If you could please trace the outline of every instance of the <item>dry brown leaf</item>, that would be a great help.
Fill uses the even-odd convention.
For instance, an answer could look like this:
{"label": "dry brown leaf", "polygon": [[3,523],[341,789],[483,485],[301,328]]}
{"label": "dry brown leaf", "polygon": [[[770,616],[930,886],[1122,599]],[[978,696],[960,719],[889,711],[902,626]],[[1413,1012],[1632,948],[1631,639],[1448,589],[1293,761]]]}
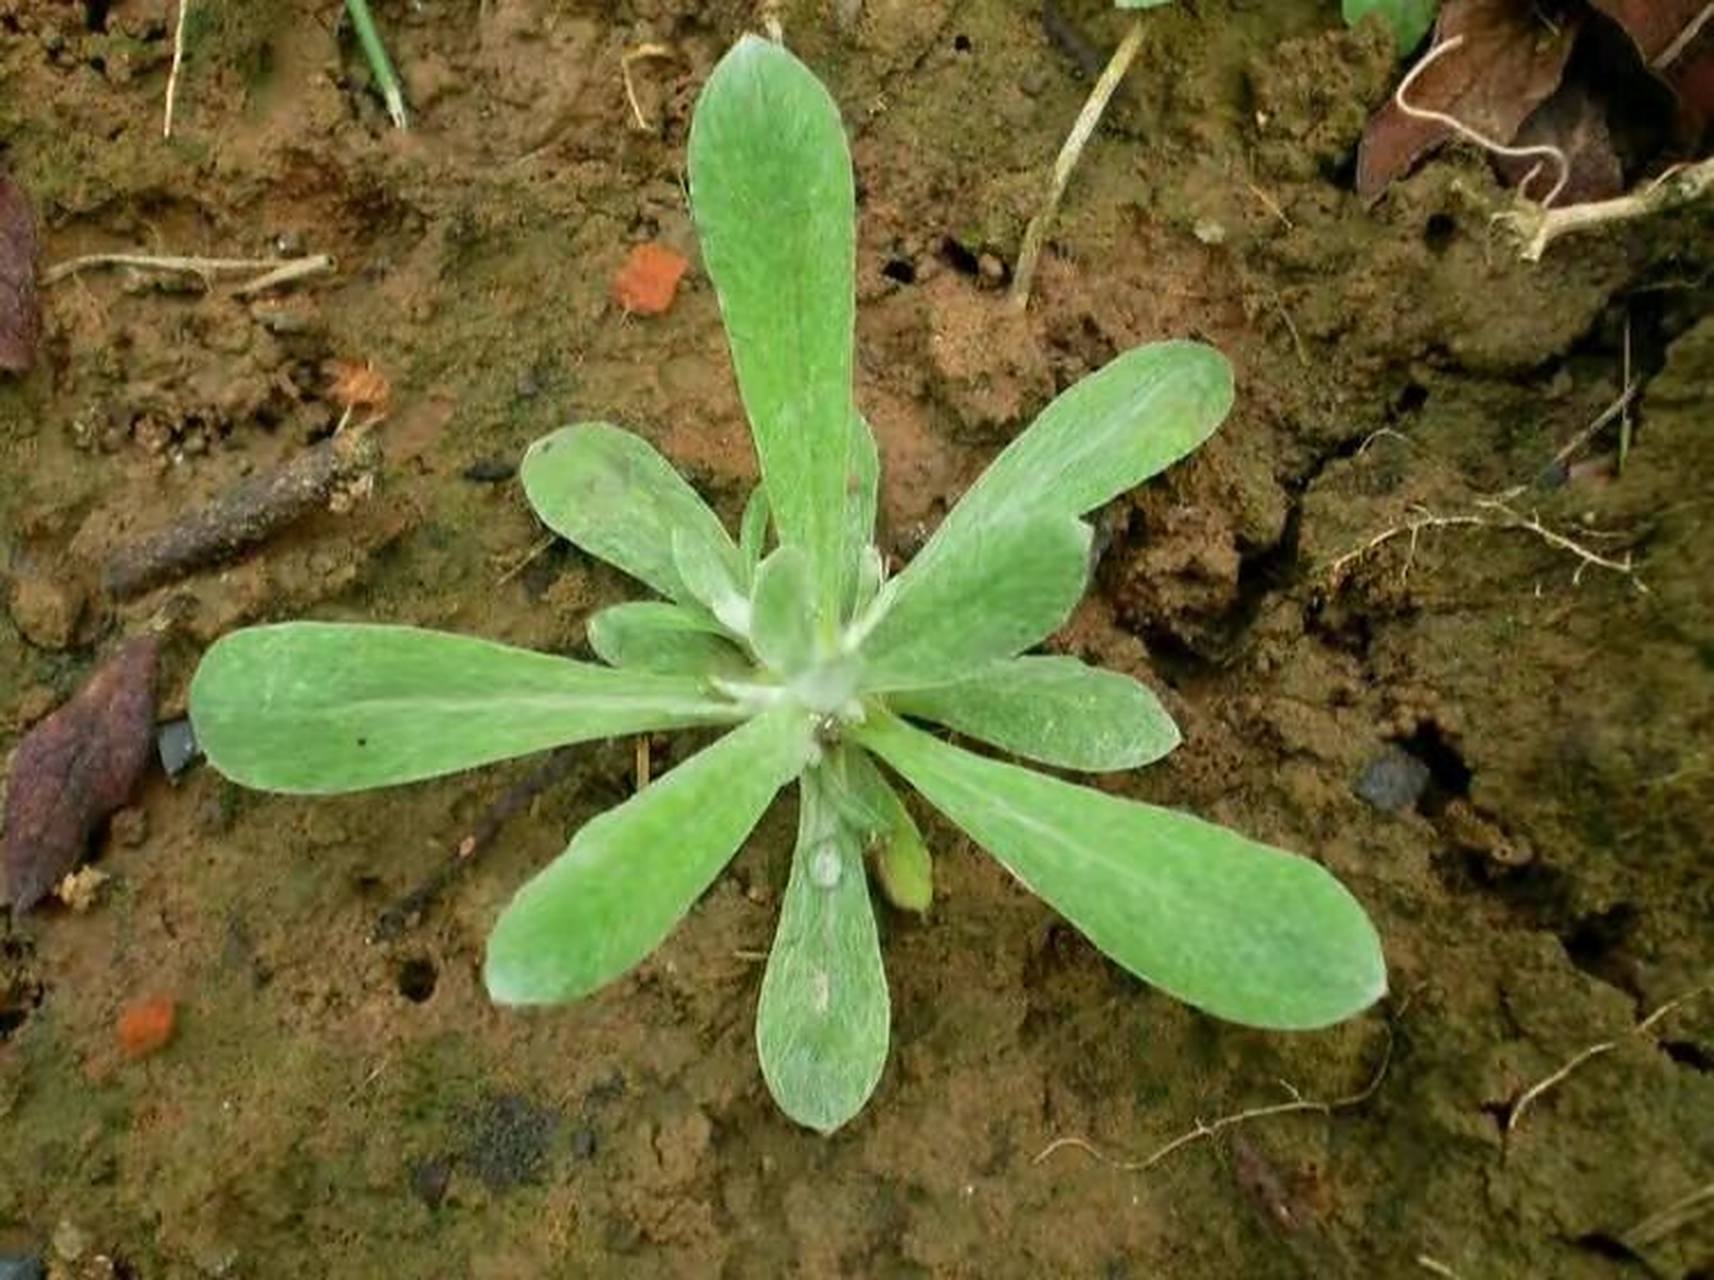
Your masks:
{"label": "dry brown leaf", "polygon": [[[1550,145],[1558,148],[1566,157],[1570,173],[1556,203],[1566,205],[1609,199],[1623,193],[1624,178],[1603,105],[1595,100],[1585,85],[1568,80],[1525,124],[1513,141],[1519,147]],[[1539,202],[1551,191],[1560,174],[1554,164],[1541,165],[1538,157],[1526,158],[1497,158],[1496,167],[1507,182],[1519,186],[1524,195]]]}
{"label": "dry brown leaf", "polygon": [[[1421,75],[1408,95],[1411,105],[1449,115],[1501,144],[1513,142],[1524,122],[1558,89],[1581,23],[1574,17],[1548,27],[1527,0],[1446,0],[1435,29],[1434,46],[1460,36],[1463,44],[1447,53]],[[1359,149],[1356,188],[1365,199],[1377,198],[1388,184],[1407,173],[1421,158],[1453,136],[1448,125],[1410,117],[1391,100],[1371,118]]]}
{"label": "dry brown leaf", "polygon": [[25,373],[34,363],[41,332],[41,314],[36,282],[37,237],[34,211],[24,191],[9,177],[0,173],[0,370]]}
{"label": "dry brown leaf", "polygon": [[1695,136],[1714,121],[1714,4],[1709,0],[1593,0],[1594,5],[1624,30],[1654,74],[1672,89],[1679,101],[1687,130]]}
{"label": "dry brown leaf", "polygon": [[159,644],[152,634],[131,639],[90,678],[72,699],[30,730],[15,752],[7,789],[3,862],[14,915],[24,913],[49,894],[81,862],[93,833],[109,816],[128,802],[149,761],[154,717],[153,681]]}
{"label": "dry brown leaf", "polygon": [[389,380],[369,361],[335,359],[329,365],[333,380],[330,389],[331,398],[347,411],[368,410],[378,413],[385,413],[390,404],[391,388]]}

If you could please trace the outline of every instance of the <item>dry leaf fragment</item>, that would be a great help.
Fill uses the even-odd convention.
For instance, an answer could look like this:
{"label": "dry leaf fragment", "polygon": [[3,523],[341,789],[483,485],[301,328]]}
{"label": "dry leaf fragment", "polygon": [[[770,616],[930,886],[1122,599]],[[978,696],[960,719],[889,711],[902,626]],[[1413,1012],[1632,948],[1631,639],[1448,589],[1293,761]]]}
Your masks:
{"label": "dry leaf fragment", "polygon": [[369,361],[335,359],[328,364],[333,379],[330,391],[331,398],[346,411],[369,410],[384,415],[390,403],[391,389],[389,380]]}
{"label": "dry leaf fragment", "polygon": [[154,1054],[165,1047],[172,1040],[176,1026],[176,1003],[170,998],[161,997],[138,1001],[130,1005],[122,1012],[117,1025],[117,1036],[122,1054],[128,1059],[134,1060]]}
{"label": "dry leaf fragment", "polygon": [[[1512,142],[1525,122],[1559,87],[1581,23],[1573,16],[1550,28],[1537,17],[1533,6],[1510,0],[1446,0],[1435,29],[1433,45],[1463,36],[1462,44],[1425,70],[1410,92],[1411,105],[1449,115],[1502,144]],[[1371,200],[1452,135],[1447,125],[1410,116],[1392,99],[1371,118],[1359,149],[1356,183],[1358,194]]]}
{"label": "dry leaf fragment", "polygon": [[36,284],[36,265],[38,246],[34,212],[26,194],[10,177],[0,173],[0,369],[15,373],[25,373],[34,363],[41,332],[41,313]]}
{"label": "dry leaf fragment", "polygon": [[628,312],[646,315],[660,315],[672,307],[677,288],[689,265],[685,257],[661,244],[650,242],[634,246],[612,282],[612,295],[615,302]]}
{"label": "dry leaf fragment", "polygon": [[6,797],[3,863],[14,915],[25,913],[45,897],[81,862],[95,829],[130,798],[147,765],[151,750],[154,715],[153,682],[159,643],[152,634],[129,640],[67,703],[32,728],[15,751]]}
{"label": "dry leaf fragment", "polygon": [[1593,0],[1594,5],[1623,29],[1653,73],[1673,91],[1679,102],[1686,131],[1694,137],[1714,121],[1714,4],[1706,0]]}
{"label": "dry leaf fragment", "polygon": [[[1581,82],[1568,81],[1532,115],[1512,141],[1518,147],[1550,145],[1559,149],[1567,159],[1568,175],[1556,204],[1571,205],[1608,199],[1621,194],[1625,186],[1623,173],[1604,108]],[[1541,165],[1538,158],[1496,157],[1495,164],[1502,177],[1529,198],[1540,202],[1551,190],[1560,176],[1554,164]]]}

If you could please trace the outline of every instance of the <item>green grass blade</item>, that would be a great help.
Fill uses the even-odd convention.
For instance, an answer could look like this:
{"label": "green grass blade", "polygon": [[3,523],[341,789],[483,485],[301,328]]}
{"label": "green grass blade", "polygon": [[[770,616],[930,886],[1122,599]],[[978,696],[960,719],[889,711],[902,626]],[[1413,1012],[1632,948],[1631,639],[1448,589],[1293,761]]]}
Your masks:
{"label": "green grass blade", "polygon": [[987,527],[981,537],[962,544],[960,555],[916,560],[883,588],[873,608],[880,616],[860,645],[863,690],[878,691],[928,687],[952,681],[989,662],[1009,657],[1045,638],[1063,624],[1083,594],[1088,576],[1090,529],[1080,521],[1060,515],[1037,516]]}
{"label": "green grass blade", "polygon": [[889,1048],[890,1001],[863,861],[864,838],[823,797],[811,771],[803,785],[798,839],[776,934],[763,979],[756,1024],[758,1054],[766,1084],[781,1109],[797,1123],[830,1134],[857,1114],[877,1087]]}
{"label": "green grass blade", "polygon": [[780,542],[801,546],[809,557],[820,619],[831,624],[838,602],[852,405],[855,214],[852,171],[839,109],[813,74],[779,44],[746,36],[723,57],[708,80],[694,112],[688,147],[692,209],[708,271],[718,294],[741,396],[750,418]]}
{"label": "green grass blade", "polygon": [[520,469],[527,500],[546,525],[588,553],[620,569],[664,595],[686,604],[693,599],[674,564],[673,541],[677,533],[703,554],[736,570],[739,553],[716,515],[660,454],[638,436],[607,424],[589,423],[564,428],[536,441],[526,453]]}
{"label": "green grass blade", "polygon": [[1063,392],[1002,452],[955,505],[916,561],[963,555],[995,527],[1039,512],[1079,517],[1144,481],[1200,446],[1226,417],[1234,398],[1231,364],[1214,347],[1178,340],[1147,345],[1128,351]]}
{"label": "green grass blade", "polygon": [[616,668],[670,675],[735,677],[745,675],[752,667],[742,652],[726,638],[724,631],[704,614],[686,607],[658,601],[620,603],[598,611],[588,620],[587,633],[591,647],[603,661]]}
{"label": "green grass blade", "polygon": [[732,703],[709,693],[701,680],[618,671],[470,637],[404,627],[298,622],[240,630],[219,640],[204,657],[190,685],[190,715],[198,741],[220,773],[247,786],[286,793],[332,794],[420,780],[552,747],[639,731],[736,722],[742,715]]}
{"label": "green grass blade", "polygon": [[800,547],[786,546],[777,549],[760,565],[751,604],[751,642],[757,654],[770,669],[784,675],[796,675],[810,666],[815,656],[814,621],[810,614],[811,602],[808,561]]}
{"label": "green grass blade", "polygon": [[933,721],[1017,755],[1052,766],[1094,772],[1136,768],[1162,758],[1176,748],[1181,739],[1176,725],[1152,691],[1126,675],[1091,667],[1069,656],[1028,656],[990,666],[969,679],[933,688],[898,693],[888,701],[893,708],[914,717]]}
{"label": "green grass blade", "polygon": [[855,735],[1108,955],[1128,970],[1189,1004],[1234,1022],[1272,1029],[1308,1029],[1333,1024],[1366,1008],[1386,993],[1385,967],[1376,931],[1352,895],[1321,866],[1181,813],[1136,803],[972,754],[883,714],[856,730]]}
{"label": "green grass blade", "polygon": [[801,771],[812,748],[810,723],[801,713],[777,711],[747,723],[666,774],[619,807],[597,816],[578,831],[563,854],[524,885],[501,915],[488,941],[483,978],[493,1001],[508,1005],[552,1003],[578,998],[623,975],[645,958],[684,916],[735,853],[782,786]]}
{"label": "green grass blade", "polygon": [[933,868],[931,855],[911,814],[898,793],[865,751],[847,746],[838,753],[846,784],[852,788],[864,808],[884,816],[874,829],[870,853],[875,878],[885,897],[894,907],[921,915],[930,910],[933,894]]}

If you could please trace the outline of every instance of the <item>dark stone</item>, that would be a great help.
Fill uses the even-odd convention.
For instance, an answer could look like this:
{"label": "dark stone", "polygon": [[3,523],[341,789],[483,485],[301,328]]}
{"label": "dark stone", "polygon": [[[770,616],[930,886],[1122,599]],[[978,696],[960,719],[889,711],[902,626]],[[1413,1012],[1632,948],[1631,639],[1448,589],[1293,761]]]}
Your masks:
{"label": "dark stone", "polygon": [[474,461],[461,472],[462,478],[473,483],[498,484],[509,480],[516,474],[517,468],[514,463],[501,459],[485,458]]}
{"label": "dark stone", "polygon": [[415,1196],[431,1209],[438,1208],[445,1198],[450,1183],[452,1168],[450,1161],[438,1157],[415,1162],[410,1169],[411,1190]]}
{"label": "dark stone", "polygon": [[44,1265],[38,1256],[26,1255],[6,1255],[0,1255],[0,1280],[43,1280],[46,1274]]}
{"label": "dark stone", "polygon": [[1353,786],[1354,793],[1377,809],[1394,814],[1403,814],[1416,806],[1432,778],[1428,764],[1396,746],[1390,745],[1364,766]]}
{"label": "dark stone", "polygon": [[159,725],[156,731],[156,746],[161,765],[169,778],[175,780],[203,754],[188,718],[182,718]]}
{"label": "dark stone", "polygon": [[577,1128],[571,1135],[570,1144],[571,1155],[581,1160],[593,1160],[598,1148],[597,1136],[593,1128],[585,1125]]}

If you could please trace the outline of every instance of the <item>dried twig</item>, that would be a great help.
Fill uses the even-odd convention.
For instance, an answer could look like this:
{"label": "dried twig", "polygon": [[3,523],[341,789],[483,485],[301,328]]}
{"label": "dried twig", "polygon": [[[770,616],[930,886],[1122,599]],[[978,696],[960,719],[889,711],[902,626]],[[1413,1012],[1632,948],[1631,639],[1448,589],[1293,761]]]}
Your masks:
{"label": "dried twig", "polygon": [[171,62],[165,97],[163,136],[166,140],[172,137],[177,89],[183,61],[186,16],[192,0],[179,0],[176,19]]}
{"label": "dried twig", "polygon": [[[1438,44],[1427,53],[1399,84],[1394,95],[1394,102],[1399,111],[1412,118],[1441,125],[1468,141],[1501,158],[1552,160],[1559,176],[1540,206],[1544,210],[1551,207],[1563,192],[1572,177],[1570,164],[1562,148],[1546,144],[1521,147],[1509,146],[1489,137],[1452,115],[1433,109],[1416,106],[1408,101],[1407,95],[1424,73],[1443,56],[1459,48],[1466,37],[1458,35]],[[1526,176],[1518,189],[1525,190],[1539,170],[1540,164]]]}
{"label": "dried twig", "polygon": [[1328,1114],[1357,1106],[1367,1101],[1378,1091],[1390,1067],[1394,1046],[1394,1033],[1389,1022],[1386,1027],[1386,1039],[1379,1063],[1366,1084],[1356,1093],[1330,1100],[1307,1099],[1289,1082],[1279,1081],[1289,1097],[1287,1101],[1245,1110],[1209,1121],[1197,1120],[1193,1127],[1140,1159],[1124,1160],[1106,1154],[1082,1137],[1071,1136],[1058,1138],[1047,1144],[1030,1162],[1036,1166],[1061,1149],[1074,1148],[1117,1170],[1124,1172],[1142,1172],[1150,1170],[1176,1152],[1196,1142],[1214,1137],[1223,1131],[1252,1121],[1280,1115],[1305,1112]]}
{"label": "dried twig", "polygon": [[248,479],[204,508],[190,512],[159,532],[121,547],[108,561],[103,571],[103,586],[114,599],[128,599],[206,566],[229,559],[311,512],[326,506],[337,494],[372,482],[380,454],[372,438],[355,430],[313,446],[280,467]]}
{"label": "dried twig", "polygon": [[321,254],[297,258],[252,259],[159,255],[137,252],[86,254],[57,264],[43,272],[42,284],[50,285],[89,269],[116,266],[146,270],[199,275],[210,285],[216,276],[263,273],[240,287],[239,293],[253,293],[334,269],[331,255]]}
{"label": "dried twig", "polygon": [[1132,25],[1093,87],[1054,163],[1043,205],[1027,227],[1018,258],[1009,295],[1009,303],[1014,310],[1021,312],[1027,308],[1037,263],[1047,234],[1072,173],[1089,138],[1095,130],[1108,103],[1140,49],[1146,28],[1144,19],[1138,18]]}
{"label": "dried twig", "polygon": [[1608,200],[1574,205],[1561,209],[1547,209],[1526,205],[1499,215],[1522,240],[1522,256],[1529,261],[1540,261],[1551,242],[1563,236],[1611,224],[1652,216],[1690,205],[1714,192],[1714,156],[1694,164],[1672,170],[1638,192]]}
{"label": "dried twig", "polygon": [[1516,1129],[1525,1113],[1539,1098],[1562,1082],[1588,1061],[1614,1050],[1630,1038],[1645,1036],[1665,1017],[1691,1000],[1714,990],[1714,983],[1694,989],[1666,1002],[1642,1019],[1624,1036],[1585,1047],[1550,1074],[1523,1091],[1512,1105],[1506,1119],[1503,1132],[1509,1137]]}
{"label": "dried twig", "polygon": [[1714,1212],[1714,1183],[1710,1183],[1691,1192],[1631,1228],[1621,1236],[1621,1242],[1634,1251],[1640,1252],[1666,1238],[1698,1218]]}
{"label": "dried twig", "polygon": [[1625,416],[1641,384],[1640,379],[1628,379],[1626,386],[1619,394],[1602,412],[1555,454],[1549,465],[1555,467],[1564,465],[1591,440],[1615,419]]}
{"label": "dried twig", "polygon": [[514,579],[546,552],[559,539],[557,534],[549,534],[536,543],[510,566],[496,581],[496,585],[503,585]]}

